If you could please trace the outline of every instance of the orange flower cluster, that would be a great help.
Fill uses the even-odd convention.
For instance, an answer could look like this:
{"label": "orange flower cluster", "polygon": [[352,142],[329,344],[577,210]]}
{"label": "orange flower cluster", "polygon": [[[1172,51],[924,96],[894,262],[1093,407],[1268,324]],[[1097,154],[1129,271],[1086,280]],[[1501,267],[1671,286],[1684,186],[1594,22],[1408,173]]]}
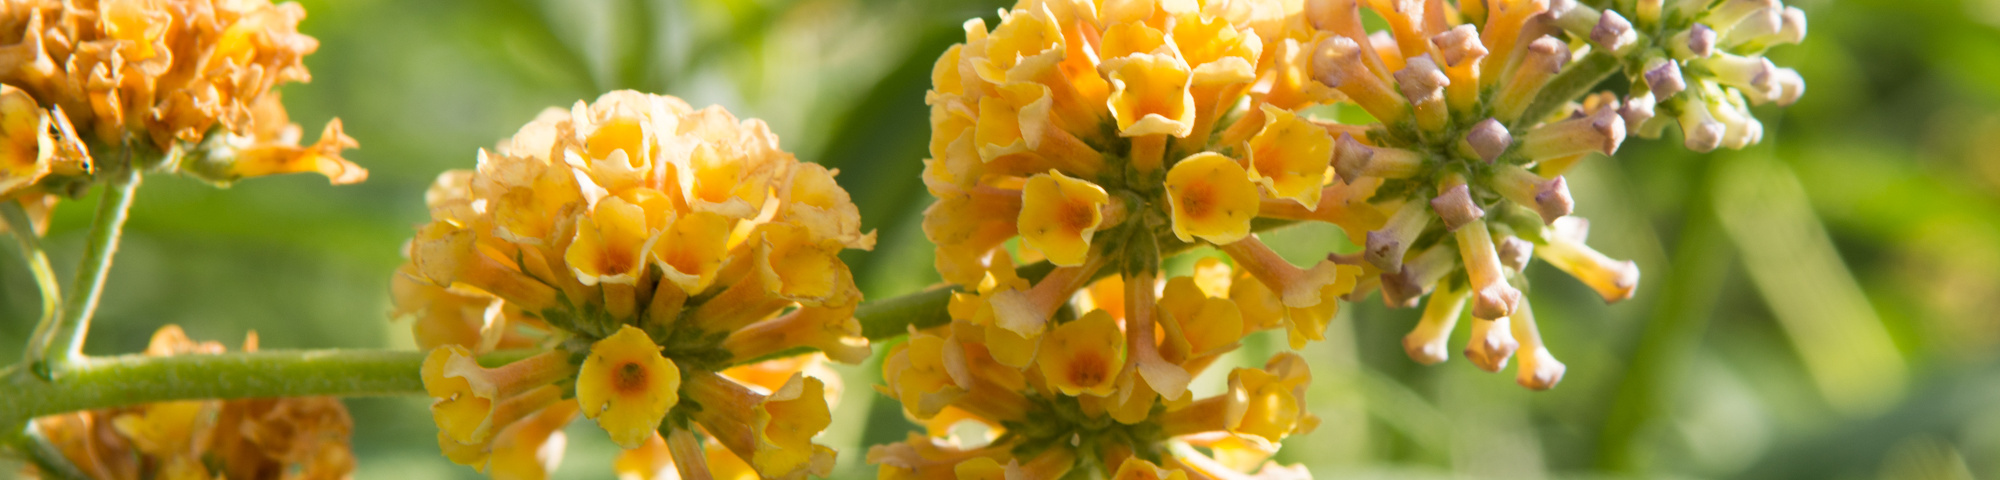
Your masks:
{"label": "orange flower cluster", "polygon": [[[952,324],[911,333],[910,340],[893,348],[884,362],[882,392],[901,401],[907,415],[928,426],[928,434],[912,434],[906,442],[875,447],[868,458],[886,479],[1006,478],[1054,479],[1092,468],[1119,466],[1113,478],[1244,478],[1253,471],[1281,479],[1302,474],[1302,470],[1268,463],[1285,437],[1315,428],[1320,420],[1305,410],[1305,392],[1311,378],[1304,357],[1288,352],[1273,356],[1263,368],[1236,368],[1228,374],[1228,390],[1199,400],[1187,390],[1188,377],[1206,370],[1253,332],[1280,328],[1284,305],[1262,283],[1211,258],[1200,260],[1193,274],[1160,282],[1149,276],[1111,277],[1092,283],[1067,306],[1078,315],[1059,313],[1049,330],[1025,337],[996,323],[992,298],[1026,286],[1003,251],[973,292],[957,294],[951,303]],[[1134,330],[1164,333],[1158,340]]]}
{"label": "orange flower cluster", "polygon": [[[343,403],[331,397],[302,397],[298,398],[174,401],[111,409],[60,414],[36,419],[34,427],[86,476],[106,480],[248,478],[326,480],[350,478],[355,463],[349,444],[353,424]],[[145,354],[155,356],[217,354],[225,348],[216,342],[192,342],[178,326],[169,325],[156,332]],[[256,337],[253,332],[244,344],[244,351],[256,351]]]}
{"label": "orange flower cluster", "polygon": [[[865,360],[871,351],[853,314],[862,298],[838,252],[847,248],[873,248],[874,234],[860,232],[858,210],[827,168],[795,160],[759,120],[740,121],[719,107],[696,110],[676,98],[620,90],[568,109],[549,109],[493,151],[481,151],[477,170],[446,172],[426,195],[434,221],[420,228],[393,288],[399,316],[412,317],[418,343],[432,352],[423,373],[443,449],[453,460],[511,478],[541,478],[554,463],[521,461],[519,452],[539,452],[575,414],[594,419],[624,448],[669,452],[682,472],[710,470],[699,436],[706,436],[763,477],[788,478],[828,472],[835,452],[810,440],[831,421],[826,394],[838,385],[800,373],[805,363],[749,382],[725,370],[811,348],[847,364]],[[538,350],[534,356],[494,367],[478,364],[476,355],[503,349]]]}
{"label": "orange flower cluster", "polygon": [[10,146],[0,154],[0,199],[36,200],[40,195],[70,195],[85,187],[105,168],[122,169],[123,151],[163,152],[167,165],[131,165],[135,168],[163,167],[223,185],[245,177],[298,172],[319,172],[339,185],[365,180],[367,171],[340,157],[341,151],[356,146],[334,119],[314,144],[301,145],[300,127],[288,121],[274,86],[311,79],[301,59],[318,48],[317,40],[296,31],[305,10],[295,3],[273,5],[267,0],[5,0],[0,6],[0,99],[6,126],[0,129],[0,142]]}
{"label": "orange flower cluster", "polygon": [[[1656,105],[1677,116],[1692,139],[1707,132],[1732,148],[1757,141],[1759,129],[1741,101],[1790,103],[1804,89],[1796,74],[1750,55],[1803,37],[1803,15],[1772,0],[1640,1],[1639,22],[1571,0],[1105,0],[1021,0],[991,28],[979,18],[966,23],[966,41],[943,53],[932,71],[930,156],[923,177],[937,201],[926,213],[925,233],[937,246],[937,270],[967,291],[955,298],[949,332],[921,334],[886,365],[890,391],[919,419],[1028,388],[1029,405],[1077,401],[1083,411],[1172,412],[1197,366],[1172,360],[1183,343],[1259,326],[1284,326],[1295,349],[1321,337],[1341,298],[1354,301],[1377,290],[1391,307],[1413,307],[1429,297],[1422,320],[1404,341],[1410,357],[1426,364],[1444,361],[1451,332],[1469,309],[1472,335],[1463,353],[1483,370],[1499,371],[1520,351],[1517,382],[1534,390],[1555,386],[1566,369],[1543,344],[1519,275],[1537,257],[1589,285],[1610,302],[1629,298],[1638,286],[1638,268],[1584,246],[1587,223],[1575,216],[1564,172],[1590,154],[1613,154],[1631,126],[1657,134]],[[1218,248],[1246,277],[1230,290],[1256,285],[1258,301],[1208,290],[1213,308],[1241,314],[1212,316],[1193,286],[1154,286],[1163,256],[1204,244]],[[1252,232],[1256,221],[1323,222],[1341,227],[1362,251],[1338,253],[1305,267],[1289,264]],[[1703,82],[1697,87],[1661,93],[1665,76],[1628,98],[1589,89],[1629,65],[1660,69],[1660,59]],[[1037,462],[1013,411],[973,411],[1008,432],[997,440],[1022,466]],[[883,455],[885,476],[945,470],[930,447],[911,446],[918,454]],[[1094,279],[1111,274],[1132,282],[1121,298],[1089,298]],[[1011,250],[1054,266],[1033,280],[1014,276]],[[1364,27],[1364,9],[1386,21],[1382,32]],[[1331,119],[1343,110],[1373,120],[1348,124]],[[1095,355],[1074,356],[1073,344],[1100,344]],[[1078,399],[1117,398],[1109,407]]]}

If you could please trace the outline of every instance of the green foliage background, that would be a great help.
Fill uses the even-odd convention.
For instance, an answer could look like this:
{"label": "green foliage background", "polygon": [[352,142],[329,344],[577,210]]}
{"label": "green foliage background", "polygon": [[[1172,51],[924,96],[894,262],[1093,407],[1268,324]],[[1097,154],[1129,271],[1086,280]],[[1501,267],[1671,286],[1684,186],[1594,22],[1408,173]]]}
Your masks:
{"label": "green foliage background", "polygon": [[[1778,48],[1772,58],[1803,73],[1811,90],[1797,106],[1757,110],[1768,130],[1764,144],[1742,152],[1688,154],[1675,138],[1629,141],[1618,159],[1591,159],[1571,178],[1581,213],[1595,221],[1593,244],[1610,255],[1637,260],[1646,274],[1636,300],[1606,307],[1587,289],[1545,266],[1531,268],[1532,296],[1554,353],[1570,366],[1558,389],[1535,394],[1459,360],[1426,368],[1405,359],[1398,342],[1416,312],[1385,309],[1372,300],[1348,307],[1327,340],[1307,349],[1317,375],[1310,397],[1325,422],[1317,432],[1287,442],[1283,460],[1308,464],[1320,478],[1542,477],[1857,478],[2000,478],[2000,322],[2000,35],[2000,0],[1821,0],[1803,2],[1814,28],[1805,45]],[[373,171],[368,183],[335,189],[308,175],[254,180],[223,191],[167,175],[151,177],[141,191],[88,353],[134,352],[161,324],[180,324],[196,337],[231,342],[256,329],[265,348],[411,347],[406,325],[387,320],[387,281],[413,225],[426,219],[421,192],[439,171],[472,167],[474,151],[510,134],[539,111],[623,87],[670,94],[768,121],[790,152],[834,167],[882,241],[876,251],[848,256],[867,294],[875,299],[914,291],[936,282],[919,222],[928,198],[917,177],[929,129],[923,95],[935,56],[962,38],[960,22],[1007,5],[993,0],[309,0],[303,29],[323,43],[308,62],[315,81],[283,90],[294,117],[310,130],[338,115],[363,146],[349,157]],[[352,399],[361,478],[479,478],[437,455],[423,398]],[[849,367],[841,414],[822,440],[842,450],[839,478],[867,478],[864,446],[899,439],[909,427],[894,404],[870,391],[878,366]],[[0,358],[14,358],[37,313],[35,290],[8,243],[0,269]],[[614,448],[594,426],[573,425],[560,478],[607,478]],[[47,241],[64,275],[76,264],[91,198],[61,207]],[[1301,259],[1341,243],[1336,232],[1301,227],[1266,237]],[[1235,361],[1257,364],[1277,342],[1259,337]]]}

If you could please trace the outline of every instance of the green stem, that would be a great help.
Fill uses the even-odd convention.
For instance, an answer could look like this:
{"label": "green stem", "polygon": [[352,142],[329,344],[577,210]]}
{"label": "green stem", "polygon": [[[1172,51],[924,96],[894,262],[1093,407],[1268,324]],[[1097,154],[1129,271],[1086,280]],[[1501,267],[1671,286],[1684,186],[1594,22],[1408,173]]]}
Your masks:
{"label": "green stem", "polygon": [[21,457],[34,466],[34,470],[41,478],[60,480],[90,480],[90,476],[84,473],[58,449],[48,441],[39,430],[30,424],[25,430],[19,448]]}
{"label": "green stem", "polygon": [[[17,201],[0,201],[0,220],[15,237],[21,247],[23,256],[42,296],[41,315],[30,338],[37,340],[45,340],[52,337],[55,325],[61,315],[62,297],[60,286],[50,262],[40,243],[40,239],[33,229],[33,222]],[[46,351],[47,343],[29,344],[27,361],[32,365],[39,359],[34,352]]]}
{"label": "green stem", "polygon": [[1567,103],[1578,99],[1601,83],[1619,68],[1620,62],[1617,57],[1598,51],[1593,51],[1570,65],[1550,79],[1516,123],[1515,127],[1529,126],[1541,121],[1556,109]]}
{"label": "green stem", "polygon": [[[80,356],[57,366],[52,377],[37,377],[19,366],[0,371],[0,431],[17,437],[28,419],[51,414],[176,400],[322,396],[400,395],[424,393],[419,373],[425,353],[416,351],[350,350],[304,350],[170,356],[125,355],[93,358]],[[941,288],[865,303],[855,313],[870,341],[883,341],[906,333],[909,327],[928,328],[950,322],[947,306],[953,289]],[[1036,282],[1054,268],[1045,261],[1018,268],[1019,276]],[[482,364],[500,364],[520,357],[520,352],[496,352],[480,359]],[[1169,256],[1192,249],[1194,245],[1170,241],[1161,250]],[[1292,222],[1260,223],[1258,230],[1281,228]],[[0,438],[0,444],[19,444],[17,439]],[[778,354],[785,355],[811,351],[799,349]]]}
{"label": "green stem", "polygon": [[1735,253],[1721,231],[1713,197],[1714,176],[1722,169],[1714,167],[1727,159],[1702,158],[1711,167],[1692,191],[1687,212],[1662,294],[1651,319],[1645,325],[1607,413],[1597,446],[1597,465],[1606,470],[1633,473],[1643,469],[1646,455],[1635,448],[1664,411],[1668,395],[1679,381],[1707,326]]}
{"label": "green stem", "polygon": [[82,357],[82,348],[122,233],[122,229],[133,201],[133,194],[141,182],[142,174],[136,166],[129,164],[115,172],[102,197],[88,237],[84,254],[62,312],[46,337],[37,337],[31,344],[41,348],[29,348],[29,365],[44,373],[55,372],[64,363],[75,361]]}
{"label": "green stem", "polygon": [[306,350],[167,356],[126,355],[77,359],[63,366],[56,381],[43,380],[14,368],[0,382],[0,432],[19,432],[27,420],[49,414],[186,399],[226,399],[331,395],[342,396],[395,395],[424,392],[419,373],[425,353],[412,351],[348,350]]}

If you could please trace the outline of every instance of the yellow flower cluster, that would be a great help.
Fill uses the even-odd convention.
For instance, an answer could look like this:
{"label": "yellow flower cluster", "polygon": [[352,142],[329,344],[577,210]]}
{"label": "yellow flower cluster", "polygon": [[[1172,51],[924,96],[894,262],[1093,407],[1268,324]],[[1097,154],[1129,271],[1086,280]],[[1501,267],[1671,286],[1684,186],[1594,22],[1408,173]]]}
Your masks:
{"label": "yellow flower cluster", "polygon": [[[349,479],[355,463],[349,444],[352,422],[343,403],[329,396],[265,399],[173,401],[104,410],[76,412],[37,418],[34,427],[75,466],[91,478],[110,480],[166,479],[171,480],[207,480],[215,478],[261,478],[311,480]],[[178,326],[169,325],[156,332],[145,354],[155,356],[217,354],[225,350],[216,342],[192,342]],[[244,344],[244,351],[256,351],[256,337],[253,332]]]}
{"label": "yellow flower cluster", "polygon": [[[454,461],[490,470],[498,478],[543,478],[555,463],[544,448],[576,414],[595,420],[630,456],[633,472],[669,462],[685,474],[722,468],[700,444],[720,445],[733,462],[771,479],[827,474],[835,452],[810,440],[831,422],[827,397],[838,385],[803,373],[807,363],[756,366],[765,359],[812,348],[842,363],[858,363],[871,353],[853,313],[862,298],[838,252],[847,248],[873,248],[874,234],[860,232],[858,211],[829,169],[794,159],[759,120],[740,121],[719,107],[695,110],[677,98],[619,90],[568,109],[549,109],[493,151],[481,150],[477,170],[445,172],[426,196],[434,221],[420,228],[393,286],[398,315],[413,318],[417,341],[431,352],[423,373],[443,449]],[[492,368],[479,363],[479,354],[516,347],[540,353]],[[747,364],[760,375],[734,375],[728,368]]]}
{"label": "yellow flower cluster", "polygon": [[0,156],[0,199],[36,200],[42,195],[72,195],[105,168],[126,168],[104,148],[186,153],[167,167],[201,179],[224,184],[246,177],[297,172],[319,172],[340,185],[365,180],[367,171],[341,158],[340,151],[356,146],[334,119],[315,143],[301,146],[300,128],[289,121],[273,87],[284,83],[311,79],[301,59],[318,48],[317,41],[296,31],[305,10],[295,3],[273,5],[267,0],[5,0],[0,6],[0,93],[0,143],[8,146]]}
{"label": "yellow flower cluster", "polygon": [[912,333],[908,341],[891,349],[883,365],[883,393],[900,400],[909,416],[928,425],[929,435],[914,434],[904,443],[876,447],[869,456],[884,479],[1018,478],[1054,479],[1095,466],[1117,470],[1113,478],[1239,478],[1262,467],[1269,474],[1295,471],[1266,462],[1286,436],[1313,430],[1319,419],[1305,410],[1304,393],[1311,379],[1304,358],[1289,352],[1275,355],[1264,368],[1236,368],[1228,374],[1228,391],[1199,400],[1187,391],[1188,376],[1200,374],[1252,333],[1282,327],[1285,306],[1264,284],[1209,257],[1198,262],[1194,274],[1160,282],[1150,276],[1111,276],[1092,283],[1064,305],[1046,331],[1024,336],[998,324],[994,313],[996,297],[1027,287],[1002,251],[973,292],[956,294],[950,306],[953,323]]}
{"label": "yellow flower cluster", "polygon": [[[967,287],[981,284],[1014,238],[1028,259],[1045,258],[1055,270],[1034,282],[1001,282],[983,294],[982,341],[1008,353],[1043,342],[1057,312],[1092,279],[1109,274],[1150,278],[1164,254],[1212,244],[1276,297],[1268,316],[1285,325],[1294,348],[1319,338],[1339,299],[1355,300],[1378,290],[1391,307],[1413,307],[1432,295],[1421,322],[1404,342],[1412,359],[1431,364],[1447,358],[1445,343],[1463,312],[1476,319],[1465,355],[1484,370],[1498,371],[1520,351],[1519,384],[1539,390],[1555,385],[1566,368],[1545,349],[1517,278],[1532,258],[1540,258],[1597,290],[1607,302],[1630,298],[1638,284],[1638,266],[1591,250],[1562,173],[1592,153],[1611,155],[1624,140],[1628,123],[1652,135],[1669,119],[1652,115],[1656,106],[1680,118],[1692,142],[1706,131],[1732,148],[1756,141],[1759,127],[1740,107],[1747,101],[1789,103],[1804,89],[1796,74],[1751,55],[1803,37],[1803,15],[1770,0],[1678,1],[1642,3],[1637,26],[1613,12],[1566,0],[1502,0],[1453,4],[1440,0],[1115,0],[1022,0],[991,29],[978,18],[966,23],[966,42],[947,50],[933,69],[932,140],[923,178],[937,201],[926,213],[925,233],[937,246],[937,268],[947,281]],[[1322,222],[1340,226],[1363,251],[1338,253],[1307,267],[1288,264],[1251,231],[1257,221]],[[1644,73],[1630,99],[1588,90],[1606,76],[1639,66],[1684,68],[1701,85],[1665,92]],[[1165,366],[1151,346],[1152,327],[1125,329],[1133,360],[1160,395],[1178,394],[1185,373]],[[1326,118],[1348,106],[1373,120],[1350,125]],[[1386,21],[1386,31],[1368,31],[1362,9]],[[1127,295],[1125,309],[1149,308],[1150,297]]]}

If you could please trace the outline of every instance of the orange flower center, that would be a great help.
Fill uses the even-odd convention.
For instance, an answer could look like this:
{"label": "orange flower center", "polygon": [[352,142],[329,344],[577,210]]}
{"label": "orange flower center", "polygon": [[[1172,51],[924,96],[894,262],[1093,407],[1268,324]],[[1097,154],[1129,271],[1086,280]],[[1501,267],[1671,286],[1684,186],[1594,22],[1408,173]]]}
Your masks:
{"label": "orange flower center", "polygon": [[645,368],[636,362],[628,362],[619,366],[615,371],[616,373],[613,378],[615,388],[622,392],[631,393],[646,392],[649,379]]}
{"label": "orange flower center", "polygon": [[1072,359],[1069,371],[1069,380],[1072,384],[1080,386],[1092,386],[1103,382],[1107,377],[1108,362],[1102,356],[1089,353],[1082,353]]}
{"label": "orange flower center", "polygon": [[1200,218],[1209,216],[1213,207],[1213,190],[1208,182],[1197,182],[1185,186],[1181,192],[1181,206],[1187,217],[1194,218]]}

